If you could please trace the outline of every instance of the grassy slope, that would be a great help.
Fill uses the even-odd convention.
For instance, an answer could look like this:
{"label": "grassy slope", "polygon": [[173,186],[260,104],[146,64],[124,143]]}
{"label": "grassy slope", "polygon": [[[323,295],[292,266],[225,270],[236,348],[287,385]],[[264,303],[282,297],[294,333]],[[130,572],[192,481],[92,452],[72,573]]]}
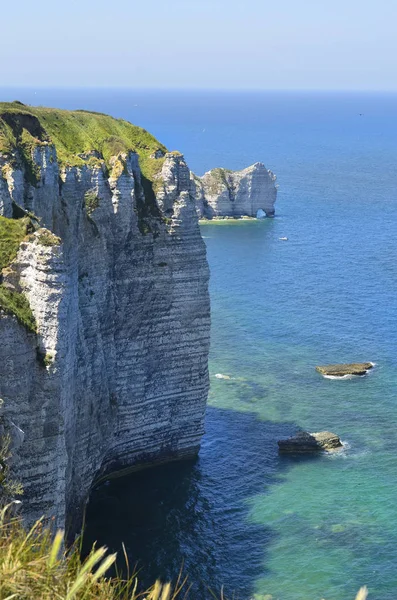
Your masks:
{"label": "grassy slope", "polygon": [[[0,217],[0,271],[11,263],[16,257],[20,243],[26,235],[30,221],[29,218],[25,218],[17,220]],[[0,284],[0,308],[10,314],[14,314],[17,318],[19,322],[32,331],[35,331],[36,327],[34,318],[28,302],[24,295],[20,293],[11,291]]]}
{"label": "grassy slope", "polygon": [[[16,146],[23,153],[27,161],[31,161],[32,146],[45,142],[54,143],[61,166],[81,166],[88,163],[78,155],[94,151],[100,153],[108,166],[111,157],[130,150],[135,151],[139,154],[141,169],[145,177],[151,182],[162,165],[162,159],[150,159],[150,155],[157,149],[166,150],[149,132],[122,119],[116,119],[104,114],[80,110],[72,111],[41,107],[26,106],[18,102],[0,104],[0,152],[9,155]],[[98,161],[95,157],[89,159],[90,163]]]}
{"label": "grassy slope", "polygon": [[20,243],[26,235],[29,222],[28,218],[19,219],[17,220],[5,218],[0,216],[0,271],[11,263],[16,257]]}

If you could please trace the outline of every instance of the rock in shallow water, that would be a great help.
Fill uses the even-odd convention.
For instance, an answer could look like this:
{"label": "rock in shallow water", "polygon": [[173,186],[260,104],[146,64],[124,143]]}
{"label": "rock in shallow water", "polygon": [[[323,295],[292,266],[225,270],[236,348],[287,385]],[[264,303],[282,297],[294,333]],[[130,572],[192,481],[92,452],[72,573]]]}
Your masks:
{"label": "rock in shallow water", "polygon": [[320,366],[316,366],[316,370],[323,375],[329,376],[342,377],[348,375],[365,375],[367,371],[373,368],[373,363],[369,362],[363,363],[339,364]]}
{"label": "rock in shallow water", "polygon": [[279,451],[287,453],[307,453],[332,450],[343,447],[343,445],[340,439],[336,434],[326,431],[311,433],[302,431],[285,440],[278,441]]}

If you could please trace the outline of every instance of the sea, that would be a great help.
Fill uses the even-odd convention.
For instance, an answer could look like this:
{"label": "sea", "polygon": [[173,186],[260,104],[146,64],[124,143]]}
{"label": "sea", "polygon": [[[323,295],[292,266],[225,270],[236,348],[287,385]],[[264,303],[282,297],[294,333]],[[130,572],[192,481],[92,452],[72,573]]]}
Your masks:
{"label": "sea", "polygon": [[[209,366],[211,383],[202,449],[197,460],[144,471],[105,484],[93,493],[87,514],[86,538],[120,553],[123,542],[131,567],[137,566],[142,584],[188,576],[192,600],[218,598],[248,600],[353,600],[360,586],[369,586],[369,600],[395,600],[397,596],[397,100],[396,94],[327,92],[257,92],[107,89],[19,89],[1,89],[1,99],[66,108],[84,108],[122,117],[149,130],[170,149],[181,150],[193,171],[200,175],[215,166],[238,170],[260,160],[277,175],[278,191],[275,219],[201,224],[211,272],[212,331]],[[341,452],[307,457],[279,456],[277,441],[301,430],[328,430],[339,434],[345,446]],[[376,365],[367,376],[341,380],[324,378],[314,370],[317,364],[370,361]]]}

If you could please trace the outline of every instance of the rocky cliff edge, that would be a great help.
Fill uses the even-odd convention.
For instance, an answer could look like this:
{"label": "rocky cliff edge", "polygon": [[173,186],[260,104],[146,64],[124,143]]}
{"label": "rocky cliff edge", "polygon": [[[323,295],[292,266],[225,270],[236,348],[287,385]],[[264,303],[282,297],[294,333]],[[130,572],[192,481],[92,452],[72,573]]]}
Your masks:
{"label": "rocky cliff edge", "polygon": [[0,289],[0,417],[2,424],[19,443],[14,445],[12,469],[24,488],[24,511],[30,521],[42,515],[54,516],[59,526],[77,527],[92,484],[112,473],[196,455],[201,440],[208,387],[208,358],[210,323],[208,284],[209,272],[191,189],[189,170],[182,155],[169,152],[145,131],[126,122],[95,113],[34,108],[14,103],[0,105],[0,264],[2,271]]}

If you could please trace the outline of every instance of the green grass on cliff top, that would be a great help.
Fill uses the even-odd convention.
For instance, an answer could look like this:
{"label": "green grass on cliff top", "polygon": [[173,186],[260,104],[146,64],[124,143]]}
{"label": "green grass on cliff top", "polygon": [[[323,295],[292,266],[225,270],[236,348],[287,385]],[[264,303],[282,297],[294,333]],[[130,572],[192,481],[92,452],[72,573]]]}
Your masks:
{"label": "green grass on cliff top", "polygon": [[134,125],[122,119],[116,119],[101,113],[80,110],[70,111],[50,108],[29,106],[16,101],[11,103],[0,103],[0,152],[7,155],[17,148],[21,149],[48,142],[55,145],[60,166],[81,166],[88,163],[92,164],[99,160],[94,157],[85,160],[78,155],[96,151],[102,156],[107,166],[111,157],[129,151],[135,151],[139,154],[141,169],[145,177],[151,181],[161,166],[162,159],[150,159],[150,155],[156,150],[160,149],[166,152],[166,148],[144,129]]}

